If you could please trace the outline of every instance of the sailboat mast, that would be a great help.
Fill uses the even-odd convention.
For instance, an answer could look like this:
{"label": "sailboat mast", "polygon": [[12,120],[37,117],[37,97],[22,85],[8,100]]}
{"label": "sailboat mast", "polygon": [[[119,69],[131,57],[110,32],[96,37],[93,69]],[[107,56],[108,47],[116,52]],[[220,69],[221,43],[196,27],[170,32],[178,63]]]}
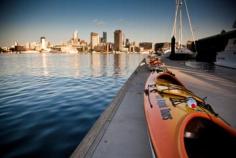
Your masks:
{"label": "sailboat mast", "polygon": [[180,26],[179,30],[180,28],[179,32],[180,36],[179,34],[179,48],[181,48],[182,42],[182,12],[180,8]]}
{"label": "sailboat mast", "polygon": [[192,38],[196,52],[197,52],[195,39],[193,30],[190,17],[187,4],[186,1],[187,0],[183,0],[184,2],[184,3],[186,10],[187,15],[189,23],[190,31],[191,29]]}
{"label": "sailboat mast", "polygon": [[182,4],[182,0],[176,0],[176,9],[174,23],[172,32],[172,36],[176,36],[174,37],[178,38],[178,47],[181,48],[183,35],[181,34],[183,33],[182,26],[183,28],[182,21],[182,7],[181,7],[183,3]]}
{"label": "sailboat mast", "polygon": [[183,26],[182,9],[182,5],[185,5],[185,7],[188,19],[190,29],[195,49],[196,51],[196,46],[194,34],[192,26],[191,19],[189,14],[188,7],[186,1],[187,0],[176,0],[176,4],[175,17],[173,26],[172,35],[173,36],[177,39],[178,39],[178,45],[176,45],[180,48],[182,48],[183,36]]}
{"label": "sailboat mast", "polygon": [[172,36],[175,36],[176,38],[176,27],[177,23],[176,25],[178,16],[179,4],[179,0],[176,0],[176,4],[175,17],[172,31]]}
{"label": "sailboat mast", "polygon": [[182,46],[182,39],[183,35],[182,34],[182,25],[183,27],[182,18],[182,0],[179,0],[179,20],[180,18],[179,25],[179,48],[183,47]]}

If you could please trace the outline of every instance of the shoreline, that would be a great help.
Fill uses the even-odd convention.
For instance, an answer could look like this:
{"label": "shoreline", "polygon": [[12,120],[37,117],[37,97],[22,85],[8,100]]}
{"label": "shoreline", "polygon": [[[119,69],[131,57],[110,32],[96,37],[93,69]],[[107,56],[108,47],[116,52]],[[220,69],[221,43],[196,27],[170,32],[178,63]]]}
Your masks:
{"label": "shoreline", "polygon": [[38,51],[15,51],[13,52],[0,52],[0,54],[83,54],[81,53],[95,54],[99,53],[102,54],[141,54],[145,55],[148,53],[144,52],[117,52],[113,51],[107,52],[101,52],[91,51],[87,51],[72,53],[67,52],[55,51],[46,52],[46,51],[44,52],[43,50],[42,52]]}

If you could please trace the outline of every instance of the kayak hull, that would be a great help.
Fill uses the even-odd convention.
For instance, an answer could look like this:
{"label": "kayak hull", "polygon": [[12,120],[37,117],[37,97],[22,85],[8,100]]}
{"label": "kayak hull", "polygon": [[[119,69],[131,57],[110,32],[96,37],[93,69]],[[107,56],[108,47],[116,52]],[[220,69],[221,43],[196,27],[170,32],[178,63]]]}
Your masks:
{"label": "kayak hull", "polygon": [[[235,140],[236,136],[236,132],[234,128],[233,128],[214,113],[210,111],[199,106],[196,108],[190,108],[186,103],[182,103],[178,105],[174,105],[171,99],[182,99],[185,97],[192,96],[198,103],[202,101],[199,97],[195,96],[191,91],[187,90],[181,82],[177,78],[170,74],[163,72],[158,73],[151,73],[147,80],[145,87],[144,100],[144,109],[151,143],[156,157],[167,158],[183,158],[191,156],[191,151],[186,150],[188,147],[185,139],[198,140],[202,139],[199,130],[200,128],[203,132],[207,127],[207,121],[216,126],[221,128],[218,128],[231,137]],[[182,88],[172,89],[169,87],[174,85]],[[159,82],[158,79],[163,78],[165,79],[166,75],[166,81]],[[168,89],[164,89],[165,85]]]}

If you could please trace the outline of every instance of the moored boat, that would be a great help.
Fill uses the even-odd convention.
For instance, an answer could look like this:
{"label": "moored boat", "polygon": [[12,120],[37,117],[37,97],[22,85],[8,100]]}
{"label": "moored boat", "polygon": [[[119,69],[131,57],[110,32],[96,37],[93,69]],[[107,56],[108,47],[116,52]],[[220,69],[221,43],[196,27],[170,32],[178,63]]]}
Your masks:
{"label": "moored boat", "polygon": [[215,112],[210,105],[205,102],[205,100],[199,97],[189,90],[172,74],[164,72],[152,72],[148,78],[145,86],[144,101],[144,107],[145,113],[151,145],[155,157],[165,158],[190,157],[231,157],[236,155],[236,153],[232,147],[236,145],[236,130],[226,122],[217,114]]}

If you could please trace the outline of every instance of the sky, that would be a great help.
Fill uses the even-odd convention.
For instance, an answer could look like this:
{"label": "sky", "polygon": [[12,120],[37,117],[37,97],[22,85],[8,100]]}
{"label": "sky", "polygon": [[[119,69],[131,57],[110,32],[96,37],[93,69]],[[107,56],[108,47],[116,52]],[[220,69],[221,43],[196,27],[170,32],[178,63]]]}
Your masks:
{"label": "sky", "polygon": [[[121,29],[124,33],[126,38],[130,38],[130,41],[143,42],[165,42],[170,41],[174,19],[175,9],[175,0],[0,0],[0,46],[8,46],[13,45],[15,41],[22,45],[28,42],[39,41],[41,36],[45,36],[47,40],[54,44],[59,44],[63,42],[67,42],[72,36],[73,32],[77,29],[79,38],[89,42],[91,32],[98,32],[101,37],[104,30],[108,35],[108,41],[113,42],[115,37],[113,37],[115,29]],[[197,39],[220,33],[223,29],[227,31],[232,29],[232,25],[236,19],[236,0],[186,0],[191,18],[193,28],[196,40]],[[190,40],[191,36],[185,12],[183,12],[183,18],[184,28],[183,35],[184,41]]]}

